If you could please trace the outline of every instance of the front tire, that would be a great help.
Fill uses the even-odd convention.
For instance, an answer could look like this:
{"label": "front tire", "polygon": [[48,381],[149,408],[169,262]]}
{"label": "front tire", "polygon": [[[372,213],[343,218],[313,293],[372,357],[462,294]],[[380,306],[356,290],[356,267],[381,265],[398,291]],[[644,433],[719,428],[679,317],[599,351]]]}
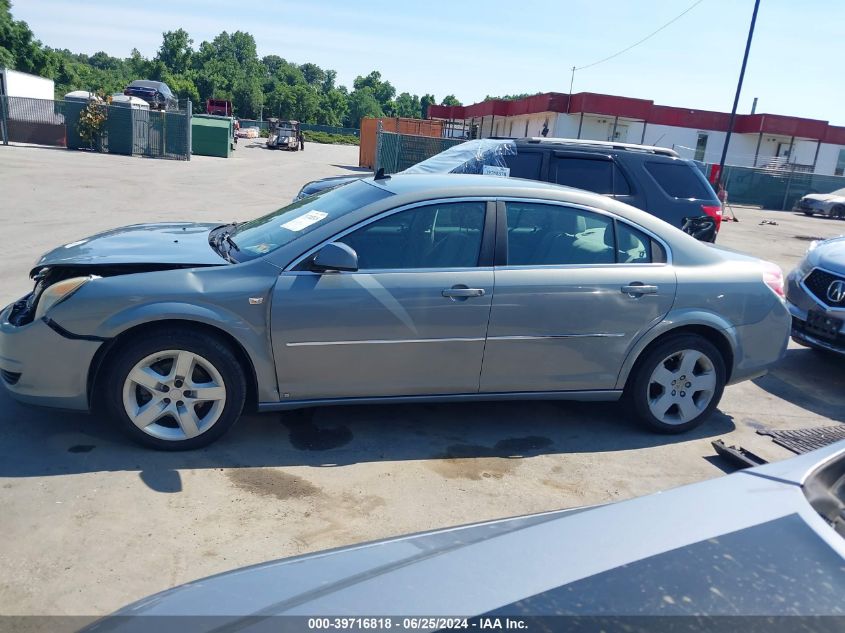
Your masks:
{"label": "front tire", "polygon": [[626,390],[626,397],[632,403],[639,420],[652,430],[669,434],[683,433],[699,426],[710,416],[717,406],[723,393],[726,377],[724,360],[716,347],[701,336],[690,334],[679,334],[665,340],[646,352],[635,368]]}
{"label": "front tire", "polygon": [[107,414],[133,441],[149,447],[168,451],[191,450],[209,445],[223,435],[239,418],[244,405],[246,390],[244,372],[229,346],[217,338],[182,329],[175,329],[132,339],[114,351],[108,362],[103,383],[94,393],[102,396]]}

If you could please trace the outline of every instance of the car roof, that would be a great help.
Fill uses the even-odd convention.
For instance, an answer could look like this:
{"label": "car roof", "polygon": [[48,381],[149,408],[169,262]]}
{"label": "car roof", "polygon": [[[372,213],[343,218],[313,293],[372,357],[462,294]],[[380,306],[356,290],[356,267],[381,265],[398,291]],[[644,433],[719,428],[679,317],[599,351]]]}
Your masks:
{"label": "car roof", "polygon": [[165,84],[162,82],[150,80],[134,80],[128,85],[131,87],[138,87],[155,88],[157,89]]}
{"label": "car roof", "polygon": [[615,214],[656,233],[665,239],[668,233],[676,233],[698,244],[697,240],[649,213],[606,196],[576,188],[540,181],[502,176],[471,174],[433,174],[398,174],[379,179],[367,178],[362,180],[394,194],[392,202],[384,202],[384,206],[414,203],[441,198],[476,197],[498,197],[533,198],[590,207]]}

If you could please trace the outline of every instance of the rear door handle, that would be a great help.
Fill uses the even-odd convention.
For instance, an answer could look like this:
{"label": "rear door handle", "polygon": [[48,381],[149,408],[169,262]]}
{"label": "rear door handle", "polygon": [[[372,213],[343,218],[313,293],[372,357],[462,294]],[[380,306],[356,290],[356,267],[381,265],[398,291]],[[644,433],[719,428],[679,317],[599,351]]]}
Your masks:
{"label": "rear door handle", "polygon": [[621,292],[633,296],[639,296],[647,294],[658,294],[658,287],[653,285],[645,285],[638,282],[634,282],[621,288]]}
{"label": "rear door handle", "polygon": [[456,287],[445,289],[441,293],[443,297],[454,298],[481,297],[485,295],[485,290],[480,288]]}

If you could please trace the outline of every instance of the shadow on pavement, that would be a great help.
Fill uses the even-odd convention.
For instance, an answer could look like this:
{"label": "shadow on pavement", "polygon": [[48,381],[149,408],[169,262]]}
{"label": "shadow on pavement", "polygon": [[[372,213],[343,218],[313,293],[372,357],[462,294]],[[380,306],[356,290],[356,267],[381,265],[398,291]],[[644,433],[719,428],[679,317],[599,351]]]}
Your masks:
{"label": "shadow on pavement", "polygon": [[840,422],[845,422],[845,358],[806,348],[788,349],[783,359],[764,376],[753,381],[759,387],[771,394],[818,415]]}
{"label": "shadow on pavement", "polygon": [[623,406],[615,403],[515,402],[329,407],[303,411],[245,416],[225,437],[206,449],[189,452],[158,452],[134,445],[104,419],[79,413],[34,408],[19,404],[0,391],[0,477],[32,477],[106,471],[138,471],[142,480],[151,488],[164,493],[182,490],[178,469],[306,466],[330,467],[369,462],[481,458],[516,458],[547,454],[622,451],[690,441],[725,434],[735,429],[731,418],[718,412],[700,428],[683,435],[659,435],[640,428]]}

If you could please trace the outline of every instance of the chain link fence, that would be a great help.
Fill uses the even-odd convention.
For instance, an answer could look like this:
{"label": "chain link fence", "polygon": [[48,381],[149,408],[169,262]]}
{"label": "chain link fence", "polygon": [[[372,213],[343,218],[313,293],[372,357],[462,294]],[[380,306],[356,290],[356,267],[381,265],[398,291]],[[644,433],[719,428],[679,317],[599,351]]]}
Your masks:
{"label": "chain link fence", "polygon": [[[105,120],[91,148],[106,153],[183,160],[190,160],[191,148],[191,109],[189,101],[185,110],[159,111],[119,105],[99,104],[105,115]],[[81,138],[79,131],[79,119],[88,104],[83,101],[48,100],[0,96],[0,140],[3,144],[22,143],[81,149],[89,148],[89,143]]]}
{"label": "chain link fence", "polygon": [[845,187],[845,177],[824,175],[809,173],[800,166],[788,165],[783,167],[771,168],[756,168],[732,166],[725,166],[724,186],[728,193],[730,203],[758,205],[766,209],[779,210],[791,210],[797,201],[805,195],[812,193],[828,193]]}
{"label": "chain link fence", "polygon": [[374,170],[378,171],[382,167],[386,174],[397,173],[433,156],[453,146],[464,142],[464,139],[456,139],[411,135],[386,132],[379,128],[377,135],[376,156]]}

